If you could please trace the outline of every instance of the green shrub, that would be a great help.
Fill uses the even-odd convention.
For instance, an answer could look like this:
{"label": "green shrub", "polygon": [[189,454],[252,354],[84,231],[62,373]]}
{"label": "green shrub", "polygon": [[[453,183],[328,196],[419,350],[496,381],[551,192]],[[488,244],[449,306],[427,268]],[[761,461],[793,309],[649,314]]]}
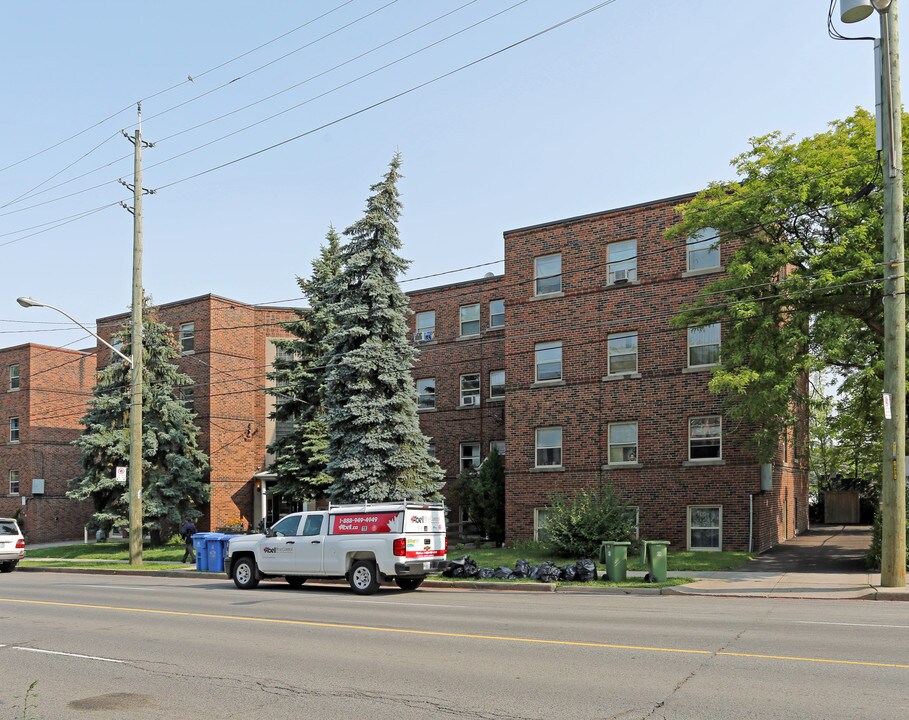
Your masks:
{"label": "green shrub", "polygon": [[553,552],[564,557],[597,557],[602,540],[629,541],[634,532],[634,525],[627,506],[615,493],[612,484],[605,484],[598,488],[582,490],[569,497],[558,495],[554,496],[546,517],[546,542]]}
{"label": "green shrub", "polygon": [[[882,517],[880,507],[875,513],[872,531],[872,539],[870,547],[866,554],[866,563],[869,568],[873,570],[880,570],[881,566],[882,548]],[[909,568],[909,517],[907,517],[906,527],[907,547],[907,556],[906,560],[907,568]],[[907,504],[909,504],[909,490],[907,490]]]}

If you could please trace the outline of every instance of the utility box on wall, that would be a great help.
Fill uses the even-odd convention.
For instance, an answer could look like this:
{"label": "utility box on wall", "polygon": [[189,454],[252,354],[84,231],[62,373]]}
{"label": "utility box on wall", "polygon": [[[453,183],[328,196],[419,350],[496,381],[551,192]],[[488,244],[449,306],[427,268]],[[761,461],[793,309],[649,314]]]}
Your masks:
{"label": "utility box on wall", "polygon": [[32,496],[43,496],[45,493],[45,479],[32,479]]}
{"label": "utility box on wall", "polygon": [[771,463],[765,463],[761,465],[761,492],[767,492],[772,491],[773,487],[772,479],[773,475],[773,468]]}

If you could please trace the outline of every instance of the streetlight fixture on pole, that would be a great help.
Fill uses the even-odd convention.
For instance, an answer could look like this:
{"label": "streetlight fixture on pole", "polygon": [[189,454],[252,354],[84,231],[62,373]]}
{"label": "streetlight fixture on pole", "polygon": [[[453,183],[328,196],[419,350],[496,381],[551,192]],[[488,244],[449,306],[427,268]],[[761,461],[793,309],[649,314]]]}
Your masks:
{"label": "streetlight fixture on pole", "polygon": [[841,19],[848,23],[861,21],[877,10],[880,18],[882,56],[880,82],[882,109],[880,117],[884,164],[883,254],[884,276],[883,300],[884,306],[884,409],[883,442],[881,583],[886,587],[904,587],[906,583],[906,444],[906,369],[905,360],[906,338],[905,259],[903,214],[902,137],[902,109],[900,87],[897,0],[841,0]]}
{"label": "streetlight fixture on pole", "polygon": [[[141,498],[141,465],[138,473],[134,472],[136,457],[141,464],[142,450],[141,419],[142,407],[140,403],[139,408],[140,416],[136,424],[132,405],[130,415],[130,460],[129,483],[129,513],[130,565],[142,565],[142,536],[143,532]],[[134,358],[125,354],[60,308],[23,295],[16,300],[19,305],[26,308],[43,307],[54,310],[69,319],[115,353],[132,367],[131,395],[135,397],[137,393],[141,396],[141,383],[137,388]],[[133,355],[137,356],[134,349]],[[138,551],[134,549],[137,545]]]}

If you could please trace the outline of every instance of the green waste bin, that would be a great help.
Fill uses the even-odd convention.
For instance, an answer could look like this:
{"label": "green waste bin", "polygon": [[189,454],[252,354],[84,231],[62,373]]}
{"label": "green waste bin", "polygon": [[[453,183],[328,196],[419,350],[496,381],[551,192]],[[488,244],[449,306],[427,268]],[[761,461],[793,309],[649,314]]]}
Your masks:
{"label": "green waste bin", "polygon": [[645,581],[653,583],[665,582],[668,576],[667,572],[668,568],[668,551],[669,541],[657,540],[651,541],[644,541],[642,546],[643,558],[647,565],[648,571],[645,577]]}
{"label": "green waste bin", "polygon": [[608,580],[614,582],[620,582],[627,580],[627,556],[628,548],[631,544],[630,542],[612,541],[603,541],[601,545],[600,554],[600,562],[605,565]]}

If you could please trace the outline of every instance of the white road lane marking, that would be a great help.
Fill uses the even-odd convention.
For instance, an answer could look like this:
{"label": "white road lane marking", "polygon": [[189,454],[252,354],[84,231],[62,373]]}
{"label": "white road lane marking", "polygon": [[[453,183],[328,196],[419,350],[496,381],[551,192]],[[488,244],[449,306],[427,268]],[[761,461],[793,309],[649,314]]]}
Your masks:
{"label": "white road lane marking", "polygon": [[860,623],[845,623],[837,622],[815,621],[794,621],[798,624],[830,625],[835,626],[866,627],[890,628],[903,629],[909,629],[909,625],[894,625],[882,624]]}
{"label": "white road lane marking", "polygon": [[120,664],[126,664],[125,661],[108,658],[78,654],[24,647],[12,647],[16,650],[45,654],[65,656],[83,659],[95,660],[105,662]]}

